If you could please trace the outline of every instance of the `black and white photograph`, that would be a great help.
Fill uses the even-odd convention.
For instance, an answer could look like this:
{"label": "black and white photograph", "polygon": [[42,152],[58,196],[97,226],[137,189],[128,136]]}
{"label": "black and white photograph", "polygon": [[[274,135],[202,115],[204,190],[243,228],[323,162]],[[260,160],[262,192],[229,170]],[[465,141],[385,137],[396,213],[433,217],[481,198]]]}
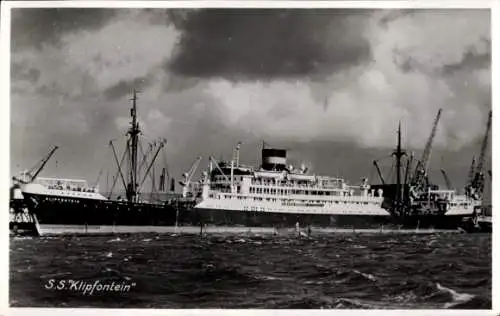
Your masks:
{"label": "black and white photograph", "polygon": [[392,310],[493,310],[492,198],[493,157],[492,54],[492,3],[462,2],[462,6],[406,6],[376,6],[371,3],[326,1],[296,4],[241,1],[215,5],[199,1],[143,2],[127,5],[127,1],[92,3],[77,1],[28,3],[11,1],[2,3],[2,26],[2,60],[7,60],[8,88],[3,109],[9,108],[8,164],[9,224],[7,278],[8,308],[79,308],[245,310],[347,309]]}

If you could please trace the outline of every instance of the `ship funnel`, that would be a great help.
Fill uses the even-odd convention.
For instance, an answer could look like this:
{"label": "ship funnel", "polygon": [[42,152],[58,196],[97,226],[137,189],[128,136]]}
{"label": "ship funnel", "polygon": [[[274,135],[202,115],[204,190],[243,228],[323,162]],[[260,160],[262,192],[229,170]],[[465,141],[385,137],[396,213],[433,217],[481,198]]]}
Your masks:
{"label": "ship funnel", "polygon": [[286,150],[281,149],[264,148],[262,151],[262,168],[265,170],[270,170],[281,171],[286,170]]}

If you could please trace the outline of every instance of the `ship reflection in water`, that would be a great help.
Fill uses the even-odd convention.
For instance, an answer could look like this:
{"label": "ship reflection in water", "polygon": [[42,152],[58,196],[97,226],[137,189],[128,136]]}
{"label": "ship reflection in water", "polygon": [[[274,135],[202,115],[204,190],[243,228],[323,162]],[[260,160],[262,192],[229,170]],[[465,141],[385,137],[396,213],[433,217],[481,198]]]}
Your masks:
{"label": "ship reflection in water", "polygon": [[[490,309],[492,297],[491,272],[491,234],[389,235],[317,235],[313,233],[311,238],[247,235],[209,235],[205,238],[185,235],[143,234],[92,237],[88,236],[27,238],[11,238],[10,263],[10,304],[14,307],[28,307],[185,308],[262,308],[391,309]],[[91,283],[131,285],[128,291],[96,291],[91,295],[70,288],[60,289],[50,288],[50,284],[69,280]]]}

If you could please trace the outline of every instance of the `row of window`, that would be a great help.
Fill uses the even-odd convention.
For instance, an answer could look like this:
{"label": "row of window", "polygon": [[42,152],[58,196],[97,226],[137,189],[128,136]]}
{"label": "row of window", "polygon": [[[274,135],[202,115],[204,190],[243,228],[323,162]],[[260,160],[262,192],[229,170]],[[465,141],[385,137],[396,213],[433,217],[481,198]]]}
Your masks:
{"label": "row of window", "polygon": [[[350,201],[328,200],[307,200],[301,199],[303,200],[287,199],[274,198],[266,197],[268,198],[258,197],[250,197],[230,195],[217,195],[217,199],[230,199],[247,200],[249,199],[255,201],[262,201],[275,202],[280,201],[285,204],[293,206],[293,203],[307,203],[330,204],[343,204],[362,205],[360,204],[367,205],[369,204],[376,205],[380,204],[376,202],[360,201]],[[209,198],[215,198],[216,196],[210,193]]]}
{"label": "row of window", "polygon": [[266,194],[289,195],[301,195],[334,196],[349,196],[349,192],[343,191],[333,191],[311,190],[289,189],[262,188],[260,187],[250,187],[250,193],[261,194]]}
{"label": "row of window", "polygon": [[[269,210],[262,207],[251,207],[245,206],[244,208],[243,206],[243,211],[267,212],[271,212],[292,213],[288,210],[280,209],[276,210],[276,209]],[[332,212],[331,210],[325,209],[320,210],[316,209],[304,209],[299,212],[302,213],[318,213],[331,214]],[[373,212],[366,210],[357,210],[355,215],[360,214],[369,215],[374,215]],[[354,215],[352,210],[336,210],[335,213],[340,214],[350,214]]]}
{"label": "row of window", "polygon": [[[276,185],[289,187],[298,186],[311,186],[313,182],[305,180],[279,180],[272,178],[261,178],[257,179],[253,178],[251,180],[251,184],[258,185]],[[336,181],[322,180],[321,182],[322,186],[327,187],[340,187],[343,183],[340,181]],[[230,175],[228,176],[217,175],[214,177],[214,181],[219,182],[227,182],[228,178],[230,181]],[[244,176],[233,176],[233,181],[243,181]]]}

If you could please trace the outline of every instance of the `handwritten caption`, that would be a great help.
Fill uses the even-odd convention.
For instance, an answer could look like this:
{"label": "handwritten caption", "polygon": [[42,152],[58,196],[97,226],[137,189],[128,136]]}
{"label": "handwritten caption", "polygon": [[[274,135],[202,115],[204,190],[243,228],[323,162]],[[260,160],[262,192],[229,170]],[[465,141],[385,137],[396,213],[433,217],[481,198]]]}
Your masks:
{"label": "handwritten caption", "polygon": [[62,279],[63,280],[50,279],[44,284],[44,288],[48,290],[81,292],[84,295],[92,295],[100,293],[123,293],[128,292],[137,286],[135,282],[130,283],[114,281],[109,281],[105,282],[98,280],[91,282],[82,280]]}

